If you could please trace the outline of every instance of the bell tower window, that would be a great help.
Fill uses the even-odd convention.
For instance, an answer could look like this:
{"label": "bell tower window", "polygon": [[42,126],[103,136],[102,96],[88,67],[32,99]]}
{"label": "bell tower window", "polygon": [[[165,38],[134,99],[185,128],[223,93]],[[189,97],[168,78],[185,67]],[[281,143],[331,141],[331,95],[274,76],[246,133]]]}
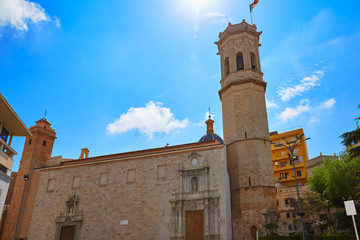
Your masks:
{"label": "bell tower window", "polygon": [[256,63],[256,58],[254,53],[252,53],[250,54],[251,62],[251,67],[253,70],[257,70]]}
{"label": "bell tower window", "polygon": [[237,71],[244,70],[244,65],[243,56],[241,52],[239,52],[238,54],[237,52],[236,59],[237,67]]}
{"label": "bell tower window", "polygon": [[224,71],[226,77],[230,72],[229,63],[229,59],[228,56],[225,60],[224,65]]}

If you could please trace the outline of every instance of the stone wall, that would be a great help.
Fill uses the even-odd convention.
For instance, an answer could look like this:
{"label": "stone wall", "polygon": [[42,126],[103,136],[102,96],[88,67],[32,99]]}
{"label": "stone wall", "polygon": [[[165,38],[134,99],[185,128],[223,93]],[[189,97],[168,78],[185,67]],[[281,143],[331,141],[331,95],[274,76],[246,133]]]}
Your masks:
{"label": "stone wall", "polygon": [[[179,234],[175,236],[174,229],[173,209],[171,203],[178,199],[176,194],[182,188],[180,180],[180,171],[185,164],[190,165],[195,169],[204,167],[203,163],[208,164],[209,188],[218,198],[219,206],[217,222],[219,237],[214,239],[227,239],[227,228],[225,189],[225,165],[223,145],[217,143],[212,146],[195,150],[191,149],[166,151],[166,147],[162,152],[154,154],[146,154],[142,156],[131,156],[120,159],[112,158],[95,161],[81,161],[81,164],[69,164],[64,166],[49,168],[45,168],[38,170],[41,174],[28,239],[54,239],[60,222],[56,223],[57,219],[65,219],[67,209],[66,202],[75,193],[78,200],[78,211],[75,216],[78,220],[80,232],[79,239],[168,239],[174,236],[184,240],[184,234]],[[193,154],[197,155],[198,161],[195,165],[191,162]],[[189,191],[185,190],[186,195],[199,199]],[[198,195],[203,194],[203,188],[198,188]],[[183,196],[182,202],[186,202],[187,198]]]}

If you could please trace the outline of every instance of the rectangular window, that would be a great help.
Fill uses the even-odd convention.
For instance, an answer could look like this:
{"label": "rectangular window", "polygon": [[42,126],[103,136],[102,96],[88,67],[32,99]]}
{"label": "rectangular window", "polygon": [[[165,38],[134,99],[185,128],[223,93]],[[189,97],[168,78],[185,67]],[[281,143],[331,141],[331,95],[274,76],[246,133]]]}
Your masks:
{"label": "rectangular window", "polygon": [[296,224],[294,224],[294,230],[297,230],[298,229]]}
{"label": "rectangular window", "polygon": [[283,151],[282,153],[281,151],[281,156],[284,156],[285,155],[285,151]]}
{"label": "rectangular window", "polygon": [[287,218],[290,218],[290,213],[286,213]]}
{"label": "rectangular window", "polygon": [[282,162],[280,163],[281,167],[286,167],[287,163],[288,162]]}
{"label": "rectangular window", "polygon": [[288,225],[288,230],[291,231],[292,231],[292,225]]}
{"label": "rectangular window", "polygon": [[6,143],[9,135],[9,134],[8,130],[3,127],[2,128],[0,134],[0,136]]}
{"label": "rectangular window", "polygon": [[108,181],[108,173],[101,173],[100,175],[99,184],[100,186],[104,186],[107,185]]}
{"label": "rectangular window", "polygon": [[167,175],[167,166],[165,165],[159,165],[157,171],[158,169],[157,174],[157,178],[161,179],[165,179]]}
{"label": "rectangular window", "polygon": [[296,218],[297,214],[296,216],[296,213],[293,212],[292,215],[293,218]]}
{"label": "rectangular window", "polygon": [[289,202],[289,200],[287,199],[285,199],[285,204],[288,204]]}
{"label": "rectangular window", "polygon": [[294,154],[296,154],[300,151],[299,150],[297,147],[294,151]]}
{"label": "rectangular window", "polygon": [[128,169],[127,176],[127,181],[128,183],[132,183],[135,182],[136,178],[136,169]]}
{"label": "rectangular window", "polygon": [[80,186],[81,176],[74,176],[73,181],[73,188],[79,188]]}
{"label": "rectangular window", "polygon": [[288,176],[288,173],[285,173],[285,180]]}
{"label": "rectangular window", "polygon": [[299,163],[300,162],[304,161],[303,160],[303,158],[301,154],[300,156],[298,156]]}
{"label": "rectangular window", "polygon": [[48,182],[47,191],[50,192],[54,191],[55,187],[55,179],[53,178],[54,179],[49,179]]}
{"label": "rectangular window", "polygon": [[280,177],[282,180],[283,177],[283,173],[280,173]]}
{"label": "rectangular window", "polygon": [[5,172],[3,173],[7,174],[7,168],[4,166],[0,164],[0,171]]}
{"label": "rectangular window", "polygon": [[297,171],[297,177],[301,177],[301,171]]}

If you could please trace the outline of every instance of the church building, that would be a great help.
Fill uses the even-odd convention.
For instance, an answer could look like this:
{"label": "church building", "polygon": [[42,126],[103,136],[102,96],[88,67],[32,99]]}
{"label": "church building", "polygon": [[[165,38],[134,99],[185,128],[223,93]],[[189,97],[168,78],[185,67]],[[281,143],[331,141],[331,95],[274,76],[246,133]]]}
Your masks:
{"label": "church building", "polygon": [[7,209],[6,217],[1,230],[0,239],[54,240],[107,240],[111,239],[148,240],[201,240],[240,240],[254,239],[256,234],[265,235],[265,219],[262,213],[274,211],[277,207],[265,98],[266,84],[263,80],[258,47],[260,34],[255,25],[250,25],[243,20],[240,24],[229,24],[216,43],[220,55],[221,77],[219,94],[222,106],[224,140],[213,131],[214,122],[210,117],[206,122],[206,133],[198,142],[152,149],[90,157],[88,148],[82,149],[79,159],[65,159],[60,156],[52,156],[52,149],[57,135],[46,117],[38,121],[29,130],[32,135],[26,138],[17,178],[15,184],[10,205]]}

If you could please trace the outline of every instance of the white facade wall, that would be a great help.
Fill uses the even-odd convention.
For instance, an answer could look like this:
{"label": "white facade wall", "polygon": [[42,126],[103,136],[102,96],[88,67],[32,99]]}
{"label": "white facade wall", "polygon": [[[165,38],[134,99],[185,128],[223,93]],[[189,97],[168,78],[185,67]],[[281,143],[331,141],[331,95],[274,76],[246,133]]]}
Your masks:
{"label": "white facade wall", "polygon": [[11,178],[7,175],[4,173],[0,171],[0,221],[1,219],[2,213],[6,197]]}

